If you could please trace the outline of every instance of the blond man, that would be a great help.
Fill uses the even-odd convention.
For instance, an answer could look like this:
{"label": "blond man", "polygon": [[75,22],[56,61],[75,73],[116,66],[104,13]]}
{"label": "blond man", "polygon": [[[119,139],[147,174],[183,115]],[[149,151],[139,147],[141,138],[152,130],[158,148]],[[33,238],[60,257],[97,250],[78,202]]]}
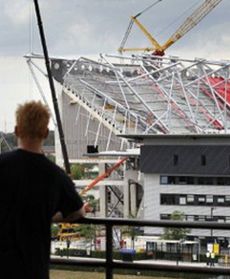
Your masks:
{"label": "blond man", "polygon": [[0,263],[0,267],[2,278],[13,279],[17,278],[30,279],[49,279],[50,236],[50,225],[52,220],[61,221],[71,221],[84,216],[84,208],[82,200],[74,188],[74,184],[64,171],[49,160],[43,155],[42,150],[43,141],[48,136],[48,126],[50,115],[48,108],[40,102],[32,101],[18,106],[16,113],[16,120],[15,133],[18,140],[18,149],[0,155],[0,175],[1,179],[0,212],[0,254],[1,258]]}

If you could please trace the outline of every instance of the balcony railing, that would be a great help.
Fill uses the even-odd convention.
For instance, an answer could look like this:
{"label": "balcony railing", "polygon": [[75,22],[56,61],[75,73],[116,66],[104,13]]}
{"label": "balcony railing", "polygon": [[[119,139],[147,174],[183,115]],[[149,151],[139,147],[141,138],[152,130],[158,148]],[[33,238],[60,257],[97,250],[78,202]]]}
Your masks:
{"label": "balcony railing", "polygon": [[99,218],[85,218],[78,221],[77,223],[84,224],[105,225],[106,247],[106,255],[105,259],[87,259],[83,260],[76,257],[76,259],[65,259],[61,258],[55,259],[51,259],[51,263],[57,265],[83,266],[92,267],[101,267],[105,269],[106,279],[112,279],[114,269],[120,269],[139,270],[137,271],[145,270],[160,271],[175,272],[194,273],[201,274],[224,275],[230,275],[230,268],[226,267],[217,266],[211,267],[213,268],[199,266],[195,264],[189,265],[175,265],[150,263],[127,262],[119,261],[113,259],[113,226],[157,227],[172,228],[204,229],[229,230],[230,232],[230,223],[219,223],[207,222],[203,223],[199,222],[166,221],[144,221],[131,219]]}

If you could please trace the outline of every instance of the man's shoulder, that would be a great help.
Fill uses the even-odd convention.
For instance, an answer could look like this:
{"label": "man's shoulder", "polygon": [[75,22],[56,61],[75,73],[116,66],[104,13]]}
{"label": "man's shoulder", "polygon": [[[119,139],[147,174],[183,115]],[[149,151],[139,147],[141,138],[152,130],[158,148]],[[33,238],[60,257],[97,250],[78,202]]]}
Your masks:
{"label": "man's shoulder", "polygon": [[16,150],[11,150],[13,151],[8,151],[0,154],[0,162],[4,161],[3,162],[16,158],[14,157],[17,157],[17,153]]}
{"label": "man's shoulder", "polygon": [[61,177],[68,178],[68,177],[65,171],[59,166],[55,163],[48,159],[49,158],[44,157],[45,159],[45,167],[48,169],[53,171],[53,173],[54,173],[59,177]]}

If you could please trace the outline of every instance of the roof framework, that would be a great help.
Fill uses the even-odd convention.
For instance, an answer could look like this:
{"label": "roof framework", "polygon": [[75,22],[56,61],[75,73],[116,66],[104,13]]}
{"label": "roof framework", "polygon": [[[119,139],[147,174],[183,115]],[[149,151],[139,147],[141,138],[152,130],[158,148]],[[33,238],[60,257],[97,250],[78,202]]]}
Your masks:
{"label": "roof framework", "polygon": [[230,61],[223,62],[209,61],[203,59],[185,60],[175,57],[167,57],[163,58],[148,56],[125,57],[101,55],[101,61],[97,62],[84,58],[66,62],[66,71],[63,81],[64,92],[88,111],[90,116],[97,117],[101,123],[105,125],[116,134],[154,134],[161,133],[165,134],[210,133],[228,133],[229,127],[230,90],[229,71]]}
{"label": "roof framework", "polygon": [[[210,61],[203,59],[188,60],[177,57],[158,57],[150,55],[127,57],[123,56],[101,55],[99,61],[95,61],[82,57],[76,59],[67,59],[51,58],[54,78],[62,84],[64,93],[70,97],[72,102],[76,102],[88,112],[88,126],[92,118],[98,119],[99,123],[107,127],[113,134],[181,134],[228,133],[230,124],[230,84],[229,75],[230,61]],[[32,62],[32,58],[41,58],[40,56],[32,55],[27,57],[30,68],[34,67],[39,68]],[[100,133],[98,128],[97,140]],[[36,75],[31,71],[33,76]]]}

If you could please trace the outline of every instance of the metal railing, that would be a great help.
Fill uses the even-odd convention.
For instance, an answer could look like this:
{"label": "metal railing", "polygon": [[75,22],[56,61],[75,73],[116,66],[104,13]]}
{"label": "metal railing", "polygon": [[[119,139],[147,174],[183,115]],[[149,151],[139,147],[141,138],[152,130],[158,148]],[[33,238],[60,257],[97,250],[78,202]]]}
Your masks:
{"label": "metal railing", "polygon": [[101,218],[84,218],[76,222],[79,224],[86,224],[103,225],[105,226],[106,246],[106,255],[105,259],[94,259],[90,260],[86,259],[85,260],[79,259],[65,259],[61,258],[51,259],[51,264],[60,265],[80,266],[95,267],[101,267],[105,269],[106,279],[112,279],[114,269],[125,269],[142,271],[145,270],[157,271],[178,272],[203,274],[222,275],[230,275],[230,268],[217,266],[211,268],[199,266],[191,265],[171,265],[160,263],[162,264],[150,263],[124,262],[113,259],[113,227],[116,226],[155,227],[186,228],[226,230],[230,230],[230,223],[219,223],[207,222],[203,223],[199,222],[166,221],[145,221],[129,219]]}

